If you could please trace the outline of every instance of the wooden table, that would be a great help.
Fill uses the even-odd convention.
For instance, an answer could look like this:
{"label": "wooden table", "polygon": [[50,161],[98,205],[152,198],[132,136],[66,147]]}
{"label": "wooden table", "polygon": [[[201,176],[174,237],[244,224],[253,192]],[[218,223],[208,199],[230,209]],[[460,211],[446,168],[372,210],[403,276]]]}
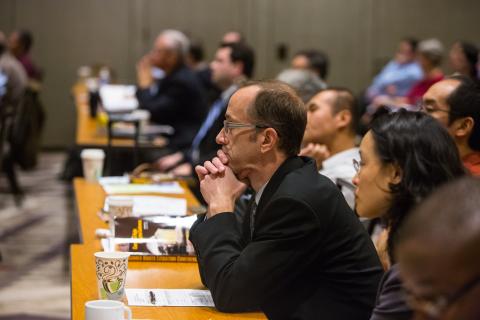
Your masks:
{"label": "wooden table", "polygon": [[[86,301],[98,299],[95,269],[94,252],[100,251],[100,244],[94,234],[96,228],[105,228],[106,224],[95,214],[103,205],[105,195],[101,186],[95,183],[89,183],[82,179],[75,179],[74,185],[83,244],[71,245],[71,308],[73,320],[84,320],[84,305]],[[128,288],[153,288],[204,289],[199,278],[197,263],[151,262],[129,262],[126,286]],[[266,319],[262,313],[252,313],[232,314],[220,313],[213,308],[205,307],[132,307],[133,319],[196,319],[201,320],[213,319]],[[188,205],[198,205],[197,201],[187,188],[184,196],[187,200]]]}

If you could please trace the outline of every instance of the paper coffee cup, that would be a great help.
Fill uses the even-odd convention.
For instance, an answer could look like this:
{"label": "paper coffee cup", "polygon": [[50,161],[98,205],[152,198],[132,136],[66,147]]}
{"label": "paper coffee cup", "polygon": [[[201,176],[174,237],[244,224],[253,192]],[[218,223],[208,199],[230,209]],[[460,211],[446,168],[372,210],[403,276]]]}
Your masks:
{"label": "paper coffee cup", "polygon": [[90,182],[96,182],[102,176],[105,153],[102,149],[84,149],[81,153],[82,165],[85,179]]}
{"label": "paper coffee cup", "polygon": [[129,307],[125,306],[122,302],[118,301],[102,300],[94,300],[92,301],[87,301],[85,304],[85,320],[124,320],[124,314],[127,313],[127,320],[132,320],[132,313]]}
{"label": "paper coffee cup", "polygon": [[96,264],[96,270],[98,294],[100,299],[117,300],[123,300],[125,294],[124,290],[128,265],[129,252],[95,252]]}

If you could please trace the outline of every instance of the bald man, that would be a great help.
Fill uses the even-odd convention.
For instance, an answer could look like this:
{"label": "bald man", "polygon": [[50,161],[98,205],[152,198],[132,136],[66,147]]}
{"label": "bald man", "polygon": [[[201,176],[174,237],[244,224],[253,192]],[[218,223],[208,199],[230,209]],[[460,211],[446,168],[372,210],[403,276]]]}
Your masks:
{"label": "bald man", "polygon": [[430,87],[430,88],[424,95],[422,99],[422,109],[443,124],[454,139],[463,162],[466,168],[475,176],[480,176],[480,88],[478,84],[465,76],[453,76],[438,82]]}
{"label": "bald man", "polygon": [[409,216],[401,230],[397,254],[401,273],[411,306],[416,312],[416,319],[473,320],[480,319],[480,257],[479,253],[480,243],[480,212],[479,208],[480,182],[477,178],[465,177],[437,190]]}
{"label": "bald man", "polygon": [[[199,81],[193,72],[186,66],[185,61],[189,46],[189,40],[184,34],[176,30],[165,30],[158,36],[150,53],[144,56],[137,65],[137,79],[138,85],[137,96],[141,108],[148,110],[151,114],[151,119],[154,123],[171,125],[175,130],[175,134],[170,138],[169,148],[173,151],[188,147],[191,143],[207,111],[207,106],[205,94]],[[153,70],[162,69],[163,76],[159,79],[155,79]]]}

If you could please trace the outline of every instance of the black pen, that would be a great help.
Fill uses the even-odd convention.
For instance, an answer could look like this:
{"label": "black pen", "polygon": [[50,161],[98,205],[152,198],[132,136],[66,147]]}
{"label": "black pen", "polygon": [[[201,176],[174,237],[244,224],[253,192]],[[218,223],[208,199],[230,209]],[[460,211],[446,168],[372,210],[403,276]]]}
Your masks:
{"label": "black pen", "polygon": [[150,299],[151,304],[155,305],[156,303],[155,295],[153,291],[149,291]]}

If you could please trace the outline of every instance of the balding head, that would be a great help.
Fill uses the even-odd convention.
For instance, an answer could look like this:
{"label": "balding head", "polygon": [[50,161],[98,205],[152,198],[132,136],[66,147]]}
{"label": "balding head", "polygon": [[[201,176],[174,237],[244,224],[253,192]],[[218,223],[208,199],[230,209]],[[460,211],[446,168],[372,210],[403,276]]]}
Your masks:
{"label": "balding head", "polygon": [[[450,296],[462,291],[460,290],[480,276],[480,256],[478,252],[480,245],[480,208],[478,200],[480,196],[480,181],[474,178],[466,177],[440,188],[411,213],[402,228],[398,241],[397,256],[405,286],[415,297],[426,299],[441,295]],[[440,313],[447,315],[446,319],[480,319],[480,308],[478,304],[480,297],[480,282],[476,286],[461,294],[456,301],[451,301],[451,306]]]}

